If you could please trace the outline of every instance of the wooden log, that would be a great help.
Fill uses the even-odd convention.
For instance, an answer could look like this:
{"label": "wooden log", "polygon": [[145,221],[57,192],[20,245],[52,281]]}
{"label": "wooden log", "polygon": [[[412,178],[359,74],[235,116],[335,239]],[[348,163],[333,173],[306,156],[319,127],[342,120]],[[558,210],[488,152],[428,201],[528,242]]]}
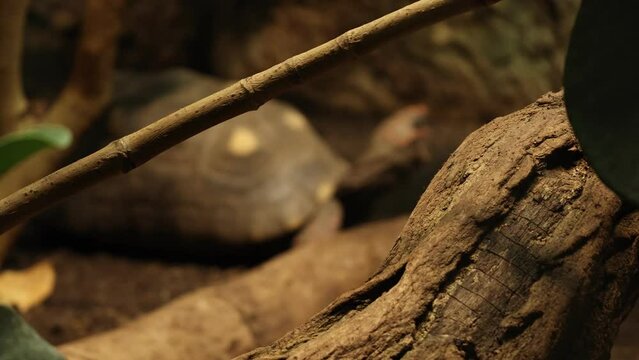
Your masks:
{"label": "wooden log", "polygon": [[608,357],[613,338],[621,321],[637,296],[639,214],[628,212],[617,197],[601,183],[584,158],[567,120],[561,94],[549,94],[523,110],[495,120],[469,136],[443,167],[425,192],[381,270],[361,287],[341,297],[307,323],[268,346],[239,357],[245,359],[599,359]]}
{"label": "wooden log", "polygon": [[226,359],[270,342],[309,318],[341,293],[360,284],[379,266],[406,221],[405,216],[393,220],[371,224],[341,233],[332,239],[307,243],[245,274],[221,284],[211,286],[186,295],[163,307],[121,328],[64,345],[59,349],[71,360],[105,359],[148,360],[178,359],[203,360]]}

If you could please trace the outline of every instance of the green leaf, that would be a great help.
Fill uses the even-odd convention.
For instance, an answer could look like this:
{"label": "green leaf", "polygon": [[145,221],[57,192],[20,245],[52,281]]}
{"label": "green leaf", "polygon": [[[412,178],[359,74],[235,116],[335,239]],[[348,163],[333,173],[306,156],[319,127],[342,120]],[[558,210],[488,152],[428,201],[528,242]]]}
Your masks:
{"label": "green leaf", "polygon": [[26,158],[41,150],[48,148],[53,148],[62,149],[67,147],[71,144],[72,138],[72,133],[66,128],[60,125],[48,124],[45,124],[14,132],[0,138],[0,175]]}
{"label": "green leaf", "polygon": [[0,360],[64,360],[63,356],[58,353],[55,348],[42,339],[12,308],[0,304]]}
{"label": "green leaf", "polygon": [[566,62],[564,81],[566,106],[571,124],[589,162],[603,181],[623,198],[639,205],[639,53],[637,49],[639,42],[639,26],[637,22],[639,11],[639,2],[614,0],[583,0],[573,31]]}

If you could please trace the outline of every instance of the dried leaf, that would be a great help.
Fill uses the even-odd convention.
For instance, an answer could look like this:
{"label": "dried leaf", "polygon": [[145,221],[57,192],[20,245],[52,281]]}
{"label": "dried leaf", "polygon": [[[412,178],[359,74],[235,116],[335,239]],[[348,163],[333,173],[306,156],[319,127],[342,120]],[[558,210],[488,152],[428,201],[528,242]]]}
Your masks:
{"label": "dried leaf", "polygon": [[21,312],[25,312],[34,306],[39,304],[49,297],[53,291],[55,283],[55,271],[51,263],[47,261],[42,261],[25,270],[8,270],[0,273],[0,303],[17,307]]}

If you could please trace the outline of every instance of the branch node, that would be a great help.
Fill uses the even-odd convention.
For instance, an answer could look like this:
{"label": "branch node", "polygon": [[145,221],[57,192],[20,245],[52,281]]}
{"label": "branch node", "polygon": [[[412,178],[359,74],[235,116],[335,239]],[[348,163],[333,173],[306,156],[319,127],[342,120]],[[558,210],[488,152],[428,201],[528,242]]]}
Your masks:
{"label": "branch node", "polygon": [[126,138],[121,138],[112,142],[117,158],[121,159],[122,167],[122,172],[127,173],[136,168],[137,165],[131,156],[131,151]]}
{"label": "branch node", "polygon": [[249,77],[244,78],[239,81],[239,84],[248,95],[247,97],[252,106],[253,110],[257,110],[263,103],[258,96],[258,92],[252,82],[252,76],[247,76]]}
{"label": "branch node", "polygon": [[304,78],[303,77],[299,69],[299,66],[295,63],[291,61],[287,61],[282,64],[286,67],[288,73],[292,74],[292,76],[291,83],[296,84],[300,84],[302,83]]}
{"label": "branch node", "polygon": [[356,58],[361,55],[358,50],[357,46],[354,46],[360,41],[354,35],[352,30],[349,30],[341,35],[335,39],[337,46],[343,51],[352,54]]}

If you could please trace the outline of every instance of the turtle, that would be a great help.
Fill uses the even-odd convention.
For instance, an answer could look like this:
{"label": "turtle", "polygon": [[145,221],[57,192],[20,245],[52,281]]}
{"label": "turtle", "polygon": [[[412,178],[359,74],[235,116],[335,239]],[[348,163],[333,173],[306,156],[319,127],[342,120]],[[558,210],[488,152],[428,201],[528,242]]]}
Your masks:
{"label": "turtle", "polygon": [[[314,129],[307,118],[293,106],[274,99],[254,111],[243,114],[218,125],[170,149],[126,175],[110,179],[67,200],[47,216],[47,223],[74,235],[112,244],[126,243],[130,247],[194,251],[234,249],[270,242],[287,234],[298,233],[294,239],[298,243],[327,237],[341,227],[342,211],[334,196],[341,188],[355,188],[352,183],[374,182],[383,171],[397,163],[397,152],[413,143],[422,132],[422,119],[428,112],[422,107],[413,107],[402,111],[382,122],[360,160],[350,163],[334,152]],[[152,74],[120,73],[116,79],[114,107],[98,139],[87,137],[92,145],[85,153],[101,145],[139,129],[176,110],[227,86],[230,82],[179,68]],[[383,164],[370,171],[370,162]]]}
{"label": "turtle", "polygon": [[[348,163],[330,149],[299,110],[281,101],[275,100],[263,105],[257,110],[235,117],[177,145],[126,175],[111,179],[68,200],[53,212],[54,223],[80,237],[134,239],[138,242],[152,241],[154,246],[174,242],[176,238],[186,241],[231,246],[263,242],[297,230],[321,212],[324,207],[335,210],[330,204],[339,182],[349,167]],[[97,143],[105,143],[139,129],[165,115],[226,86],[229,82],[182,69],[175,69],[152,75],[121,74],[116,82],[117,98],[104,132],[109,134]],[[320,216],[330,220],[335,223],[334,217]]]}

